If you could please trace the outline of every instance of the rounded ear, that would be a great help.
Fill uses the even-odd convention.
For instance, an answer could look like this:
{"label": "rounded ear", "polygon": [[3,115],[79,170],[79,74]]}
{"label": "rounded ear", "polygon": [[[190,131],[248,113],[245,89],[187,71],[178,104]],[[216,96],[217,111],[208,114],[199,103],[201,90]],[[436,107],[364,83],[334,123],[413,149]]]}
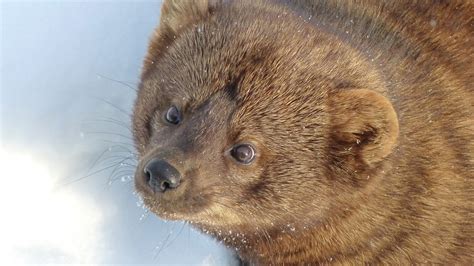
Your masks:
{"label": "rounded ear", "polygon": [[330,102],[332,153],[340,159],[343,164],[348,163],[356,170],[361,167],[367,169],[373,168],[375,164],[381,161],[390,154],[395,147],[399,132],[398,121],[396,113],[390,101],[379,93],[365,89],[352,89],[332,93],[329,98]]}
{"label": "rounded ear", "polygon": [[160,27],[167,27],[168,30],[178,34],[180,30],[196,22],[209,16],[219,5],[221,1],[217,0],[164,0],[161,11]]}
{"label": "rounded ear", "polygon": [[158,27],[155,31],[151,39],[145,59],[142,71],[142,75],[147,72],[158,58],[165,48],[171,44],[183,30],[209,17],[225,0],[164,0],[162,5],[160,23]]}

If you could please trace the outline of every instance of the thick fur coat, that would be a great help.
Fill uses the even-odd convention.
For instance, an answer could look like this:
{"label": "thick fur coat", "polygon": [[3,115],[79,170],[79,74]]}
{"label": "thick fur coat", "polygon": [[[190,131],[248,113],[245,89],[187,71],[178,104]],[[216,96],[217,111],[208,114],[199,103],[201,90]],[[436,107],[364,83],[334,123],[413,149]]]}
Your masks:
{"label": "thick fur coat", "polygon": [[[384,263],[392,264],[447,263],[474,264],[474,41],[474,5],[472,1],[278,0],[198,0],[194,1],[164,0],[160,24],[153,34],[145,60],[133,117],[134,135],[140,156],[136,177],[136,187],[151,210],[165,219],[186,220],[235,250],[243,262],[253,264],[343,264]],[[146,163],[155,158],[166,161],[181,174],[180,186],[161,192],[151,190],[143,173]],[[255,157],[250,164],[238,163],[229,151],[240,142],[254,147]],[[164,118],[171,105],[182,115],[179,123],[169,124]]]}

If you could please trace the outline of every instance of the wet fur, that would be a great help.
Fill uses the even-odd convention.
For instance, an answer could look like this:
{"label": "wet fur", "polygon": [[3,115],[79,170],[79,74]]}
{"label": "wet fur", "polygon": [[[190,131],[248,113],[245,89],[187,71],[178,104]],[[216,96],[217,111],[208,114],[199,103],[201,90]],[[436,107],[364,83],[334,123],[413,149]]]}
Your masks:
{"label": "wet fur", "polygon": [[[472,264],[474,251],[474,115],[473,63],[474,5],[468,1],[315,1],[168,1],[163,4],[160,25],[153,35],[144,64],[141,83],[134,111],[134,134],[142,165],[150,158],[161,157],[174,164],[185,177],[181,188],[168,195],[153,195],[137,182],[137,188],[152,211],[165,218],[186,220],[236,250],[243,262],[254,264],[277,264],[324,263],[345,264],[375,263],[404,264],[413,263]],[[248,140],[256,145],[258,157],[251,166],[240,166],[224,155],[231,145]],[[183,108],[185,120],[179,127],[172,128],[163,123],[162,114],[171,103]]]}

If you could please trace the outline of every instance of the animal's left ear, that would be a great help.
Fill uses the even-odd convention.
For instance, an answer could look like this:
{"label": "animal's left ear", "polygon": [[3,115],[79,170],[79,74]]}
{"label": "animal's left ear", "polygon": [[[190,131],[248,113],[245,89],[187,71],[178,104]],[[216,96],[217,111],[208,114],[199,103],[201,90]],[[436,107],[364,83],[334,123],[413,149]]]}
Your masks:
{"label": "animal's left ear", "polygon": [[164,51],[184,30],[208,18],[222,5],[225,0],[164,0],[162,5],[160,23],[151,39],[147,55],[145,59],[142,74],[148,71],[148,70]]}
{"label": "animal's left ear", "polygon": [[398,121],[396,113],[391,103],[387,98],[376,92],[364,89],[352,89],[332,93],[329,97],[331,121],[331,153],[340,161],[339,164],[346,164],[345,168],[356,168],[351,170],[370,169],[389,155],[395,147],[399,132]]}
{"label": "animal's left ear", "polygon": [[165,0],[162,6],[161,12],[160,27],[165,28],[175,34],[179,34],[181,30],[198,21],[206,18],[214,12],[218,7],[223,0]]}

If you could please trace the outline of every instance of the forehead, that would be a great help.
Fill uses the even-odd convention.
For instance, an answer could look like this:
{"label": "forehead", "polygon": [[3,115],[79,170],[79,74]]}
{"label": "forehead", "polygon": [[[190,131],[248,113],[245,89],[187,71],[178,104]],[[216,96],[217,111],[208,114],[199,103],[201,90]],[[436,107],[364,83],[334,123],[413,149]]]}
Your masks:
{"label": "forehead", "polygon": [[[236,87],[234,95],[241,97],[246,97],[257,94],[267,94],[277,91],[281,95],[302,88],[315,77],[314,72],[308,71],[314,63],[314,60],[310,60],[312,51],[311,45],[303,45],[313,42],[312,38],[301,40],[304,36],[294,37],[292,33],[284,34],[267,30],[263,30],[253,24],[247,26],[255,28],[230,27],[218,24],[199,24],[185,32],[169,48],[158,62],[153,75],[151,75],[151,86],[161,85],[164,95],[168,92],[199,102],[204,101],[219,90],[223,90],[229,87]],[[285,91],[285,87],[292,87],[292,90]]]}
{"label": "forehead", "polygon": [[283,34],[275,23],[268,24],[271,29],[265,29],[252,23],[238,27],[216,23],[214,24],[200,24],[184,32],[169,48],[157,63],[155,70],[144,82],[144,88],[157,96],[159,101],[182,101],[192,108],[196,108],[219,95],[235,103],[231,124],[236,127],[243,125],[255,128],[265,120],[270,120],[272,124],[285,123],[297,123],[301,118],[323,111],[324,85],[333,82],[317,71],[312,71],[315,61],[310,43],[315,41],[313,37],[309,38],[304,32],[292,31],[291,27]]}

